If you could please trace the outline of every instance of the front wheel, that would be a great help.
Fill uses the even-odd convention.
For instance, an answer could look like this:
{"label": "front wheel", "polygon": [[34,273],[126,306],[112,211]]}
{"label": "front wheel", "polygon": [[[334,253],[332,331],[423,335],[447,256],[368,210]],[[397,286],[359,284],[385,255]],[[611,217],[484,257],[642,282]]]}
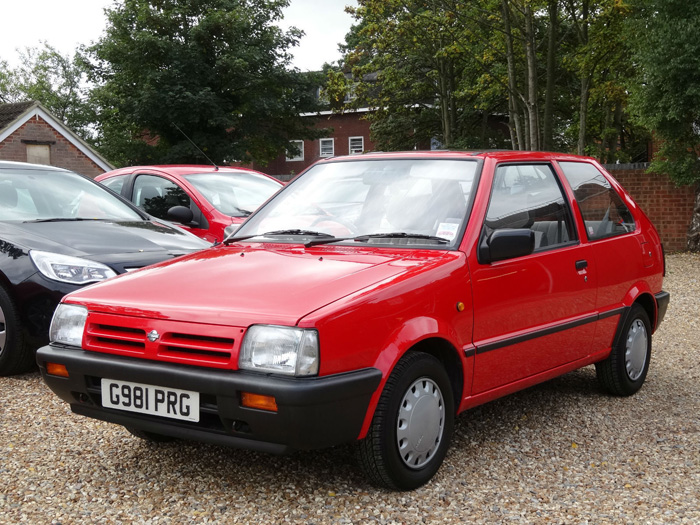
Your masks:
{"label": "front wheel", "polygon": [[441,362],[429,354],[416,352],[408,354],[400,360],[388,379],[376,409],[368,434],[358,445],[358,459],[363,469],[372,482],[377,485],[400,490],[412,490],[428,482],[438,470],[444,459],[452,435],[454,420],[454,401],[450,381]]}
{"label": "front wheel", "polygon": [[618,343],[613,348],[609,357],[605,360],[596,364],[596,373],[599,381],[612,395],[627,396],[634,394],[640,389],[644,382],[648,371],[651,354],[651,325],[646,311],[638,304],[634,304],[622,328],[621,337]]}
{"label": "front wheel", "polygon": [[0,376],[7,376],[29,371],[34,365],[34,352],[24,339],[19,312],[8,292],[0,284]]}

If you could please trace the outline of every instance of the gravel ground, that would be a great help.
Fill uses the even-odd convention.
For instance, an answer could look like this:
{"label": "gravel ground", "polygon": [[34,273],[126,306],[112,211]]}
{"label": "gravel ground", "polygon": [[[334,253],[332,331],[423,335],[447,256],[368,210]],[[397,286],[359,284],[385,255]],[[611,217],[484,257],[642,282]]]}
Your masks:
{"label": "gravel ground", "polygon": [[0,523],[410,523],[700,523],[700,279],[700,255],[678,254],[669,256],[665,288],[673,294],[666,319],[655,336],[653,359],[645,387],[632,398],[611,398],[601,392],[591,366],[467,412],[458,418],[453,443],[445,463],[431,483],[413,492],[397,493],[372,488],[356,467],[351,447],[280,457],[194,443],[150,444],[133,437],[120,427],[76,416],[45,387],[37,373],[0,379]]}

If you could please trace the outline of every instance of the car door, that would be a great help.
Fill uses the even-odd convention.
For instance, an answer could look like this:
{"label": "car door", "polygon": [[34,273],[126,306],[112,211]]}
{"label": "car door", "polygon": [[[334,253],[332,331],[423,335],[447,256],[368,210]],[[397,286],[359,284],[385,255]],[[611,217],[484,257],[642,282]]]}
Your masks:
{"label": "car door", "polygon": [[470,262],[474,300],[474,344],[476,352],[472,395],[478,394],[528,378],[587,356],[595,323],[596,280],[589,247],[580,243],[569,201],[553,167],[547,163],[499,164],[494,171],[488,207],[481,221],[480,245],[489,241],[491,235],[498,230],[532,230],[534,237],[534,251],[530,254],[494,262],[481,261],[478,248],[471,251]]}
{"label": "car door", "polygon": [[131,191],[131,201],[146,212],[160,219],[168,220],[168,210],[175,206],[184,206],[192,211],[194,217],[192,224],[177,224],[185,229],[200,237],[205,237],[208,223],[197,204],[183,188],[175,182],[165,177],[151,174],[136,174]]}

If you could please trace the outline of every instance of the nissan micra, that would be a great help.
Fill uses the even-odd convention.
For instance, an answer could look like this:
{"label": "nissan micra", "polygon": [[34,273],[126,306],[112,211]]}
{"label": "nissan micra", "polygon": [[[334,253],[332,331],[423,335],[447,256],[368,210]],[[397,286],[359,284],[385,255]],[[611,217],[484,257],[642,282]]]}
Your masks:
{"label": "nissan micra", "polygon": [[429,481],[444,461],[456,416],[472,407],[593,363],[601,385],[613,395],[629,396],[643,386],[651,359],[652,335],[664,317],[670,295],[662,289],[665,259],[658,234],[643,212],[608,173],[593,159],[560,154],[529,152],[412,152],[335,158],[316,163],[256,212],[223,245],[113,278],[66,296],[55,311],[48,344],[36,356],[46,383],[78,414],[123,425],[136,436],[153,441],[181,438],[277,453],[355,442],[360,465],[375,484],[401,490],[414,489]]}

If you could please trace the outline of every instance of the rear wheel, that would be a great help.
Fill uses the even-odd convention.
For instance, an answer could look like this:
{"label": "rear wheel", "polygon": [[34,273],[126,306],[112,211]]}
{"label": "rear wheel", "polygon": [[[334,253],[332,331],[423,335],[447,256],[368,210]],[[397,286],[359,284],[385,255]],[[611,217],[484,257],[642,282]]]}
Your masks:
{"label": "rear wheel", "polygon": [[646,311],[638,304],[634,304],[622,328],[622,336],[607,359],[596,364],[596,371],[599,381],[611,394],[621,396],[629,396],[638,391],[644,383],[648,370],[651,354],[651,325]]}
{"label": "rear wheel", "polygon": [[18,311],[12,299],[4,288],[0,285],[0,376],[6,376],[25,372],[30,370],[34,363],[34,353],[25,342]]}
{"label": "rear wheel", "polygon": [[408,354],[400,360],[388,379],[378,404],[368,435],[358,445],[358,459],[364,471],[374,484],[400,490],[410,490],[421,486],[432,478],[443,462],[452,434],[454,419],[454,401],[451,385],[445,369],[438,359],[428,354],[415,352]]}

